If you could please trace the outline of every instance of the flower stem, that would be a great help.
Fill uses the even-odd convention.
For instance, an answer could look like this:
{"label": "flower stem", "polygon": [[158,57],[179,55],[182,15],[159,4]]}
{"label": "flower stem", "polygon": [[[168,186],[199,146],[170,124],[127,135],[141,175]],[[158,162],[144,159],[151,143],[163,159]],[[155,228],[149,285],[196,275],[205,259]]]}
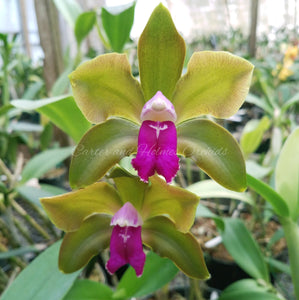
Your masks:
{"label": "flower stem", "polygon": [[295,222],[290,218],[282,218],[281,216],[280,220],[283,227],[284,232],[288,248],[289,258],[292,278],[296,299],[299,299],[299,286],[298,281],[299,283],[299,227],[296,222]]}

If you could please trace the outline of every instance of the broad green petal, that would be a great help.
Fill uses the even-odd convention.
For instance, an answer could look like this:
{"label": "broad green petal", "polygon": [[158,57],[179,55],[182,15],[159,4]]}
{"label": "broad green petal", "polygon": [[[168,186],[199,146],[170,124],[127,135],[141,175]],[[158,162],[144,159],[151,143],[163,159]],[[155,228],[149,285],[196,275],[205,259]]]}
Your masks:
{"label": "broad green petal", "polygon": [[103,213],[112,215],[119,210],[122,205],[122,202],[118,194],[114,188],[108,184],[103,182],[99,182],[77,191],[67,193],[62,195],[51,197],[42,198],[41,201],[42,205],[52,222],[59,228],[67,232],[78,230],[84,219],[94,213]]}
{"label": "broad green petal", "polygon": [[159,216],[164,216],[169,218],[175,225],[177,229],[183,232],[188,232],[193,223],[196,211],[199,200],[199,197],[192,193],[186,190],[179,187],[172,186],[168,184],[162,179],[156,175],[151,177],[150,178],[150,184],[145,192],[143,203],[143,206],[141,214],[144,220],[154,217]]}
{"label": "broad green petal", "polygon": [[111,119],[103,123],[97,125],[90,129],[83,137],[77,146],[73,155],[70,167],[69,177],[70,185],[73,187],[83,187],[95,182],[105,175],[107,171],[124,157],[129,155],[137,150],[137,142],[139,129],[138,125],[130,121],[123,119]]}
{"label": "broad green petal", "polygon": [[168,219],[164,217],[155,217],[144,223],[142,230],[142,239],[144,243],[151,248],[161,256],[170,258],[184,273],[191,277],[201,279],[209,279],[209,273],[206,267],[201,248],[197,241],[191,233],[184,233],[177,231],[174,224]]}
{"label": "broad green petal", "polygon": [[212,115],[218,118],[226,118],[236,113],[244,101],[249,90],[254,66],[246,60],[226,52],[220,51],[203,51],[194,53],[191,58],[188,65],[187,72],[178,82],[173,97],[173,101],[178,117],[178,123],[188,119],[207,114]]}
{"label": "broad green petal", "polygon": [[299,145],[299,128],[296,128],[291,134],[286,141],[282,149],[278,159],[275,171],[275,176],[276,190],[286,203],[288,207],[291,216],[294,221],[298,221],[299,213],[299,157],[298,153]]}
{"label": "broad green petal", "polygon": [[139,118],[144,102],[143,96],[139,82],[131,75],[131,68],[126,55],[122,54],[111,53],[109,54],[101,55],[89,61],[84,62],[74,71],[69,75],[75,100],[77,104],[87,119],[93,123],[99,123],[104,121],[110,116],[118,116],[127,118],[137,122],[141,122]]}
{"label": "broad green petal", "polygon": [[229,189],[240,192],[246,190],[246,177],[245,162],[238,144],[229,132],[220,126],[213,122],[205,119],[194,119],[181,124],[177,127],[178,139],[178,153],[193,159],[200,168],[207,173],[210,177],[223,186]]}
{"label": "broad green petal", "polygon": [[138,58],[139,62],[140,78],[145,100],[148,100],[154,96],[157,91],[161,91],[168,99],[171,99],[175,86],[181,75],[185,56],[185,43],[183,39],[178,33],[175,27],[169,12],[161,3],[155,8],[142,34],[139,39],[138,46]]}
{"label": "broad green petal", "polygon": [[110,238],[112,231],[112,226],[110,226],[111,217],[107,215],[99,214],[94,214],[86,219],[83,223],[78,231],[67,233],[64,238],[60,249],[59,260],[59,267],[62,272],[67,273],[71,273],[81,268],[87,264],[91,258],[109,246]]}

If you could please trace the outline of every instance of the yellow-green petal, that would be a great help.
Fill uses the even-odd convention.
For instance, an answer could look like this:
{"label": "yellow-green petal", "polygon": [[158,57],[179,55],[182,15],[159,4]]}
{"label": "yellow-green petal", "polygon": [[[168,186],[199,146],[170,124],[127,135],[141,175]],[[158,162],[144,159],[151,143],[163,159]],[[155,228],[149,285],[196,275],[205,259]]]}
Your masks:
{"label": "yellow-green petal", "polygon": [[177,123],[179,123],[187,119],[193,118],[202,115],[211,115],[218,118],[226,118],[236,113],[244,101],[249,90],[254,66],[246,60],[227,52],[219,51],[204,51],[200,52],[195,52],[192,56],[188,64],[187,72],[178,82],[173,97],[173,101],[178,117]]}
{"label": "yellow-green petal", "polygon": [[246,172],[244,159],[238,143],[229,132],[220,126],[213,122],[205,119],[195,119],[181,123],[177,128],[178,140],[178,153],[185,156],[193,159],[199,167],[209,175],[213,179],[226,188],[239,192],[241,192],[245,190],[247,186],[246,181]]}
{"label": "yellow-green petal", "polygon": [[151,177],[150,178],[150,184],[145,192],[144,197],[142,210],[141,215],[145,220],[150,218],[163,215],[170,219],[175,225],[177,229],[183,232],[187,232],[193,224],[197,206],[199,201],[199,197],[192,193],[186,190],[179,187],[169,185],[162,179],[156,175]]}
{"label": "yellow-green petal", "polygon": [[102,213],[112,215],[120,209],[122,205],[122,202],[118,194],[113,187],[108,184],[103,182],[99,182],[82,189],[57,196],[43,198],[40,200],[44,209],[51,220],[57,227],[65,231],[65,232],[78,230],[84,219],[95,213]]}
{"label": "yellow-green petal", "polygon": [[60,249],[59,258],[59,269],[65,273],[71,273],[81,268],[87,264],[91,258],[109,246],[110,239],[112,231],[112,227],[110,226],[111,218],[109,215],[95,214],[86,219],[78,231],[67,233],[64,238]]}
{"label": "yellow-green petal", "polygon": [[194,278],[203,279],[208,279],[210,276],[206,266],[201,248],[198,242],[191,233],[183,233],[177,230],[174,224],[168,219],[164,217],[155,217],[145,222],[142,228],[142,242],[151,248],[162,257],[167,257],[173,261],[176,265],[179,268],[187,275]]}
{"label": "yellow-green petal", "polygon": [[141,122],[139,118],[144,102],[142,91],[139,82],[131,75],[131,67],[125,54],[110,53],[99,56],[83,63],[74,71],[69,75],[75,100],[77,104],[83,113],[87,120],[93,123],[99,123],[104,121],[111,116],[118,116],[127,118],[137,122]]}
{"label": "yellow-green petal", "polygon": [[123,119],[110,119],[105,122],[96,125],[85,134],[77,146],[73,155],[70,167],[69,177],[70,185],[73,187],[83,187],[95,182],[105,175],[107,171],[117,163],[124,157],[129,155],[137,150],[137,145],[139,126],[133,122]]}
{"label": "yellow-green petal", "polygon": [[171,99],[175,86],[181,75],[185,56],[185,43],[183,39],[178,33],[175,27],[169,12],[161,3],[154,10],[144,30],[139,39],[138,46],[138,55],[140,75],[141,84],[146,102],[155,95],[157,91],[161,91],[168,99]]}

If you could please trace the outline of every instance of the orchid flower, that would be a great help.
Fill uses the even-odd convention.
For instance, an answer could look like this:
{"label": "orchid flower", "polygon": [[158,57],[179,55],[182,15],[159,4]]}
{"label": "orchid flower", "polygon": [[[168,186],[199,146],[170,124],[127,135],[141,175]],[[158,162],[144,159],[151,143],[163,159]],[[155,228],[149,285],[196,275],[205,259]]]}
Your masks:
{"label": "orchid flower", "polygon": [[185,43],[177,31],[167,9],[160,3],[153,12],[138,42],[138,55],[140,82],[131,75],[131,68],[126,55],[113,53],[101,55],[92,60],[82,63],[70,76],[74,99],[86,118],[95,125],[83,136],[74,153],[70,168],[70,183],[72,187],[83,187],[95,182],[124,157],[137,153],[136,158],[131,161],[142,181],[147,182],[151,176],[157,173],[165,177],[166,182],[170,182],[179,169],[178,155],[189,157],[213,179],[228,189],[243,191],[246,187],[246,176],[244,159],[238,144],[229,132],[204,116],[210,115],[216,118],[227,118],[236,113],[244,101],[249,89],[253,70],[253,65],[244,59],[226,52],[215,52],[209,51],[195,52],[190,59],[186,73],[181,77],[185,56]]}
{"label": "orchid flower", "polygon": [[199,200],[197,196],[183,189],[169,185],[156,175],[150,178],[150,184],[146,184],[140,181],[138,177],[121,176],[113,178],[116,188],[105,182],[97,182],[85,188],[58,196],[40,199],[42,204],[49,217],[56,226],[66,232],[60,249],[59,260],[59,268],[67,274],[78,270],[88,263],[91,258],[110,246],[110,258],[107,262],[106,269],[112,274],[123,265],[130,264],[135,270],[137,276],[142,276],[145,260],[145,255],[142,244],[146,245],[161,256],[170,258],[184,272],[190,277],[205,279],[209,276],[200,246],[198,242],[189,231],[193,223],[196,209]]}

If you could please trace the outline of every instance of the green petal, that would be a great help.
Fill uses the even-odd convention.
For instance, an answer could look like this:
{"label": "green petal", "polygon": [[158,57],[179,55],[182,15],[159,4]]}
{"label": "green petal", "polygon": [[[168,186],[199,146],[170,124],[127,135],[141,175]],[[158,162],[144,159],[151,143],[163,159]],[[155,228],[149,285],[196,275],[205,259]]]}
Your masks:
{"label": "green petal", "polygon": [[151,177],[150,178],[150,184],[146,184],[140,181],[139,177],[117,177],[113,179],[123,202],[131,202],[140,213],[143,220],[146,220],[158,216],[164,216],[170,219],[175,225],[177,229],[183,232],[188,232],[193,223],[199,199],[196,195],[181,188],[169,185],[162,179],[156,175]]}
{"label": "green petal", "polygon": [[162,215],[168,217],[175,225],[177,229],[183,232],[187,232],[193,224],[196,211],[199,199],[196,195],[184,189],[167,184],[165,181],[156,175],[151,177],[150,178],[150,184],[147,189],[144,196],[143,206],[141,214],[145,220],[146,219]]}
{"label": "green petal", "polygon": [[226,188],[240,192],[246,190],[246,177],[245,162],[238,144],[229,132],[215,123],[211,121],[203,119],[195,119],[182,123],[177,127],[178,141],[178,153],[193,159],[199,167],[203,170],[213,179]]}
{"label": "green petal", "polygon": [[131,75],[131,68],[126,55],[120,54],[112,53],[98,56],[94,59],[83,63],[73,72],[69,76],[71,83],[75,100],[77,104],[87,119],[93,123],[99,123],[104,121],[110,116],[118,116],[127,118],[140,123],[140,115],[144,102],[143,96],[139,82]]}
{"label": "green petal", "polygon": [[74,232],[67,233],[64,238],[60,249],[59,260],[59,269],[65,273],[71,273],[81,268],[86,265],[91,258],[109,246],[110,239],[112,231],[112,227],[110,225],[111,217],[106,215],[99,214],[95,214],[87,218],[83,223],[79,230]]}
{"label": "green petal", "polygon": [[174,224],[168,219],[164,217],[156,217],[149,220],[143,225],[142,232],[142,239],[144,243],[150,247],[161,256],[170,258],[185,274],[191,277],[201,279],[205,279],[209,278],[209,273],[206,267],[201,248],[197,241],[191,233],[184,233],[177,231]]}
{"label": "green petal", "polygon": [[43,198],[40,200],[44,209],[53,223],[59,228],[67,232],[79,229],[84,219],[94,213],[103,213],[112,215],[119,210],[122,205],[122,202],[118,194],[114,188],[108,184],[103,182],[99,182],[89,186],[87,188],[57,196]]}
{"label": "green petal", "polygon": [[244,101],[249,89],[254,66],[246,60],[226,52],[218,51],[216,52],[207,51],[193,53],[188,65],[187,72],[178,82],[173,97],[173,101],[178,117],[177,123],[191,118],[206,114],[212,115],[218,118],[226,118],[236,113]]}
{"label": "green petal", "polygon": [[73,155],[70,167],[69,177],[70,185],[73,187],[82,187],[95,182],[99,179],[104,176],[107,171],[124,157],[136,152],[139,128],[139,126],[127,120],[121,119],[111,119],[103,123],[97,125],[90,129],[83,137],[77,146]]}
{"label": "green petal", "polygon": [[185,54],[185,43],[183,39],[178,33],[175,27],[169,12],[162,4],[159,4],[153,12],[142,34],[139,39],[138,46],[138,53],[140,76],[141,83],[146,101],[153,97],[157,91],[161,91],[168,99],[171,99],[175,86],[181,75]]}

